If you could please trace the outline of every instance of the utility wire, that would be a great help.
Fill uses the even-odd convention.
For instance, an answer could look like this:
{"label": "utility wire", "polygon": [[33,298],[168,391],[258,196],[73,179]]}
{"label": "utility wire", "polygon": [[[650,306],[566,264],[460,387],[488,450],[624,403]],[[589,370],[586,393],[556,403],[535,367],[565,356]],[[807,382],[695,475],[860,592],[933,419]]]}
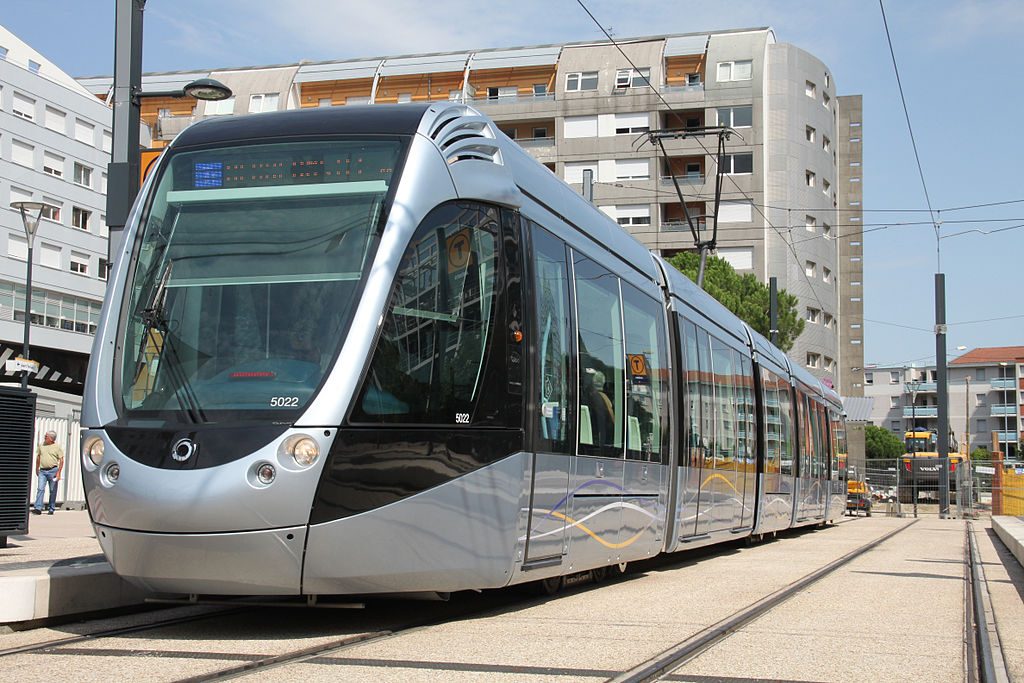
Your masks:
{"label": "utility wire", "polygon": [[939,248],[940,227],[932,207],[918,150],[901,81],[897,63],[885,13],[883,0],[879,0],[880,8],[898,87],[919,174],[928,208],[934,227],[936,237],[937,271],[941,273],[941,256]]}

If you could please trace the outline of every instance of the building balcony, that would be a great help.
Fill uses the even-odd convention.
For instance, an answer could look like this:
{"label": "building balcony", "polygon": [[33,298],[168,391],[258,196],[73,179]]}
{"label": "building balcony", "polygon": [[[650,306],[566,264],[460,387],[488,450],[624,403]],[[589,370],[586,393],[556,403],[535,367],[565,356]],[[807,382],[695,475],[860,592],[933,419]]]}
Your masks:
{"label": "building balcony", "polygon": [[937,382],[920,382],[917,389],[917,393],[937,393]]}
{"label": "building balcony", "polygon": [[994,390],[1015,390],[1017,387],[1015,378],[998,378],[990,380],[991,388]]}
{"label": "building balcony", "polygon": [[539,137],[537,138],[530,138],[516,139],[515,142],[525,149],[554,148],[555,146],[555,137]]}
{"label": "building balcony", "polygon": [[994,432],[997,441],[999,442],[1018,443],[1018,434],[1015,432],[1002,431]]}
{"label": "building balcony", "polygon": [[1017,406],[1012,404],[1004,404],[1000,405],[992,405],[990,415],[993,416],[1015,416],[1017,413]]}
{"label": "building balcony", "polygon": [[919,406],[915,407],[903,407],[903,417],[909,419],[937,418],[938,406]]}
{"label": "building balcony", "polygon": [[[510,104],[520,102],[528,102],[555,101],[555,93],[544,93],[546,94],[519,95],[521,94],[475,97],[465,97],[465,104],[480,105]],[[454,101],[459,100],[463,98],[450,98]]]}
{"label": "building balcony", "polygon": [[[690,225],[685,221],[669,221],[667,222],[662,222],[660,228],[661,232],[690,232]],[[702,219],[695,222],[699,230],[703,230],[707,227],[705,221]]]}
{"label": "building balcony", "polygon": [[182,131],[196,120],[196,116],[189,115],[185,116],[159,116],[157,120],[156,131],[156,138],[160,140],[172,140]]}
{"label": "building balcony", "polygon": [[[676,183],[677,182],[681,185],[701,185],[706,182],[706,178],[703,174],[697,173],[690,173],[686,174],[674,176]],[[662,185],[671,187],[674,186],[673,176],[665,176],[661,176],[660,181]]]}
{"label": "building balcony", "polygon": [[698,84],[690,85],[681,85],[663,86],[659,89],[664,94],[687,93],[704,93],[704,86],[703,82]]}

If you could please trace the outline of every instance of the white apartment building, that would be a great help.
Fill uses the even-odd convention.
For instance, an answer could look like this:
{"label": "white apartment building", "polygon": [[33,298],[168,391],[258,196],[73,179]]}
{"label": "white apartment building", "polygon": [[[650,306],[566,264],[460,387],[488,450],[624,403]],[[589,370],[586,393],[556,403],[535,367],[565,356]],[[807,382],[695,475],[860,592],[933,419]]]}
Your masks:
{"label": "white apartment building", "polygon": [[[80,406],[80,394],[105,288],[107,231],[104,214],[107,164],[111,147],[111,110],[72,78],[4,28],[0,26],[0,363],[21,353],[24,334],[25,291],[27,243],[20,213],[11,208],[11,202],[30,200],[47,204],[33,244],[33,280],[31,310],[31,357],[41,363],[40,372],[29,381],[38,395],[37,414],[71,419]],[[4,375],[0,381],[18,384],[21,375]]]}

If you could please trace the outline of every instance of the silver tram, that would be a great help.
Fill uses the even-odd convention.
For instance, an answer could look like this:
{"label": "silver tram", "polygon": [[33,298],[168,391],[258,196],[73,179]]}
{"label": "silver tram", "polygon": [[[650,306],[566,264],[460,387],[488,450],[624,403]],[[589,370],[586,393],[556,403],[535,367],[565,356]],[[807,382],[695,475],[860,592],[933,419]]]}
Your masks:
{"label": "silver tram", "polygon": [[186,129],[168,148],[137,199],[111,278],[86,384],[82,459],[88,506],[102,549],[118,574],[154,592],[201,595],[311,596],[486,589],[620,566],[645,557],[839,518],[845,506],[843,421],[838,397],[526,154],[486,117],[462,104],[438,103],[293,111],[205,121]]}

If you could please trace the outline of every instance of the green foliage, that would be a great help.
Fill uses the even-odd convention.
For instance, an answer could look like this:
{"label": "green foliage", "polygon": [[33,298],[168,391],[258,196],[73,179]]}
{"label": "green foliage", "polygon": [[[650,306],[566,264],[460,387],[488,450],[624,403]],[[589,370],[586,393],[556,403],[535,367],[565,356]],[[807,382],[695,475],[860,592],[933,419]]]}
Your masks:
{"label": "green foliage", "polygon": [[900,438],[888,430],[872,425],[865,425],[865,451],[867,459],[896,459],[904,454],[904,443]]}
{"label": "green foliage", "polygon": [[[752,274],[739,275],[728,262],[721,258],[709,256],[706,263],[704,289],[719,302],[765,337],[770,339],[770,291],[768,285],[762,283]],[[779,341],[777,346],[784,351],[789,351],[804,328],[805,323],[797,307],[798,299],[784,290],[778,290]],[[694,252],[682,252],[670,258],[669,263],[696,282],[699,265],[699,255]]]}
{"label": "green foliage", "polygon": [[976,461],[991,461],[992,455],[986,446],[979,446],[972,451],[970,455],[971,460]]}

